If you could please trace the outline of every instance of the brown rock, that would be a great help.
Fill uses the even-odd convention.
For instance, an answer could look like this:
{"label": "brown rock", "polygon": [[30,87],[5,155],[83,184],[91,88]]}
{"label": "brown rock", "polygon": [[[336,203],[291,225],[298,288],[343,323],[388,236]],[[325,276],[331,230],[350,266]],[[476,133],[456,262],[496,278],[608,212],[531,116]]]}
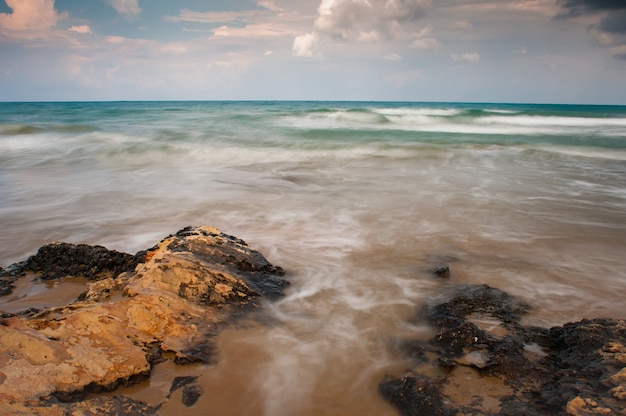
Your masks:
{"label": "brown rock", "polygon": [[[88,268],[93,276],[102,274],[102,279],[91,284],[89,290],[75,302],[67,306],[45,310],[29,318],[16,316],[4,318],[0,330],[0,401],[13,403],[29,403],[34,410],[37,402],[53,396],[62,401],[82,400],[87,392],[110,390],[121,384],[129,384],[148,377],[153,363],[159,358],[160,352],[174,352],[178,362],[185,362],[211,359],[211,338],[219,328],[247,308],[260,306],[261,295],[279,296],[286,283],[282,269],[273,266],[259,253],[253,250],[241,240],[224,234],[211,226],[185,229],[165,239],[141,257],[148,260],[137,265],[134,271],[128,272],[125,261],[136,257],[120,255],[111,256],[100,248],[95,251],[99,257],[119,268],[119,274],[101,273],[94,266]],[[54,266],[59,278],[63,276],[62,270],[78,270],[56,261]],[[93,264],[87,257],[80,257],[83,264]],[[88,249],[81,247],[80,253],[89,253]],[[64,252],[74,248],[63,246]]]}

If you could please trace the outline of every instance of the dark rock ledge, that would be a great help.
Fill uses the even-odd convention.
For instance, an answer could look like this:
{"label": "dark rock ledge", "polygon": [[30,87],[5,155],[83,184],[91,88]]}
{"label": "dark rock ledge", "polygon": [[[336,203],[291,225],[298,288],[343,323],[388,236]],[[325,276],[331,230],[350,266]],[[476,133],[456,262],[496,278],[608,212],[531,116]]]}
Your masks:
{"label": "dark rock ledge", "polygon": [[[0,312],[0,414],[24,414],[55,415],[91,413],[114,415],[156,414],[158,409],[124,397],[97,397],[85,401],[87,394],[113,390],[118,386],[135,383],[148,378],[152,367],[166,354],[181,364],[197,361],[207,362],[213,359],[212,339],[221,328],[248,311],[260,310],[264,300],[281,297],[287,283],[282,269],[271,264],[243,241],[211,227],[189,227],[167,237],[154,247],[134,255],[108,250],[104,247],[55,243],[44,246],[30,259],[0,270],[0,296],[10,293],[16,280],[26,275],[40,279],[57,279],[67,277],[82,277],[93,281],[78,299],[67,306],[14,314]],[[203,392],[197,384],[171,386],[183,389],[183,404],[191,406]]]}
{"label": "dark rock ledge", "polygon": [[419,316],[432,324],[437,330],[436,336],[426,342],[408,340],[400,343],[402,351],[415,359],[415,365],[404,374],[394,377],[390,376],[380,384],[380,393],[404,415],[452,416],[461,415],[573,415],[626,415],[626,321],[614,319],[585,320],[548,329],[522,326],[519,321],[529,307],[506,293],[486,285],[457,287],[452,297],[445,302],[424,306]]}

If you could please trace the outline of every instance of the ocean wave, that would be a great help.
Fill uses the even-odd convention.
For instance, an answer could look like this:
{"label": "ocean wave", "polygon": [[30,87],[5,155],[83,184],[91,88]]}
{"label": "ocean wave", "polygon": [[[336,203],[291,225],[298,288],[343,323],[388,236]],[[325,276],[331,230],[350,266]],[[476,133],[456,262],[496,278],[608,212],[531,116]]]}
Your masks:
{"label": "ocean wave", "polygon": [[15,136],[22,135],[35,134],[43,130],[42,128],[35,126],[31,125],[15,124],[2,124],[0,127],[0,136]]}
{"label": "ocean wave", "polygon": [[547,116],[525,115],[519,115],[517,116],[490,116],[477,118],[476,122],[482,124],[494,124],[518,126],[535,126],[544,127],[548,126],[565,127],[626,127],[626,118],[601,118],[579,117]]}
{"label": "ocean wave", "polygon": [[410,118],[414,116],[424,116],[447,117],[459,115],[464,113],[464,111],[457,109],[435,108],[385,108],[381,109],[376,109],[372,111],[387,116],[391,115],[392,116],[408,117]]}
{"label": "ocean wave", "polygon": [[502,109],[471,109],[419,108],[376,108],[354,111],[343,109],[317,111],[290,115],[277,120],[278,124],[287,127],[312,130],[335,129],[386,130],[477,135],[491,135],[530,136],[545,135],[549,136],[560,135],[597,135],[626,137],[626,117],[586,117],[530,114],[519,111]]}

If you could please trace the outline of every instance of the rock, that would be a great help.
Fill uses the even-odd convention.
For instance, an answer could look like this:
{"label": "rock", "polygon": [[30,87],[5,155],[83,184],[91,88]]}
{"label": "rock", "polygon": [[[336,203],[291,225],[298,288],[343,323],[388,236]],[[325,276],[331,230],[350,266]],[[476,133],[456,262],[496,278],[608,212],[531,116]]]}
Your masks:
{"label": "rock", "polygon": [[[626,402],[618,392],[626,386],[626,320],[595,319],[571,323],[549,330],[552,337],[552,348],[550,356],[554,363],[554,376],[541,388],[541,398],[557,408],[570,407],[571,401],[577,397],[584,399],[586,412],[593,408],[606,408],[614,410],[626,409]],[[596,403],[592,406],[590,400]]]}
{"label": "rock", "polygon": [[170,394],[177,390],[182,388],[190,384],[196,383],[198,377],[196,376],[178,376],[180,377],[175,377],[170,388],[169,392]]}
{"label": "rock", "polygon": [[[444,302],[424,305],[420,315],[438,329],[436,335],[426,343],[410,340],[403,344],[403,349],[409,357],[420,357],[415,368],[399,378],[389,378],[381,384],[381,393],[404,414],[425,414],[421,407],[427,402],[429,414],[461,414],[548,415],[558,414],[581,415],[620,414],[626,407],[624,391],[626,387],[626,322],[622,320],[600,319],[582,321],[548,329],[525,327],[520,324],[521,316],[529,309],[528,305],[497,289],[483,286],[459,286],[451,298]],[[465,368],[463,389],[475,390],[464,395],[477,399],[470,402],[458,400],[448,387],[457,367]],[[414,377],[421,372],[440,375]],[[424,399],[421,394],[433,395],[431,400]]]}
{"label": "rock", "polygon": [[172,385],[170,389],[170,394],[166,397],[170,398],[171,394],[175,391],[182,388],[182,396],[181,401],[187,408],[193,405],[203,393],[203,388],[196,382],[198,377],[190,376],[184,376],[182,377],[177,377],[173,380]]}
{"label": "rock", "polygon": [[435,305],[426,304],[421,312],[422,316],[435,325],[446,325],[453,321],[462,322],[474,314],[488,315],[500,321],[507,326],[516,326],[524,313],[528,310],[529,306],[497,288],[493,288],[487,285],[460,285],[455,288],[452,299]]}
{"label": "rock", "polygon": [[101,246],[92,246],[84,244],[52,243],[40,248],[36,254],[30,257],[18,267],[21,272],[36,272],[41,280],[57,279],[65,276],[82,277],[93,280],[116,276],[123,272],[131,272],[142,259],[140,257],[107,249]]}
{"label": "rock", "polygon": [[[136,256],[107,251],[103,248],[56,244],[47,246],[17,268],[48,278],[62,277],[68,274],[100,279],[90,284],[89,290],[77,301],[65,306],[37,312],[30,316],[4,316],[0,323],[0,402],[27,403],[33,409],[52,397],[62,402],[83,400],[86,394],[112,390],[118,386],[135,383],[149,377],[151,366],[160,360],[163,353],[173,353],[177,362],[209,361],[213,358],[212,339],[219,330],[247,310],[261,308],[264,297],[274,298],[281,295],[286,284],[283,270],[270,264],[263,256],[242,241],[211,227],[189,227],[166,238],[156,246]],[[195,402],[202,392],[196,388],[189,388],[184,396],[187,403]],[[73,265],[55,257],[54,253],[71,258]],[[91,253],[97,258],[93,261],[87,256]]]}
{"label": "rock", "polygon": [[116,396],[112,397],[98,397],[79,403],[74,403],[68,406],[65,414],[72,415],[92,415],[115,416],[134,416],[138,415],[147,416],[158,415],[158,409],[141,402],[122,396]]}
{"label": "rock", "polygon": [[588,398],[584,399],[578,396],[573,399],[567,404],[566,411],[568,416],[581,416],[604,415],[610,415],[613,411],[609,408],[598,406],[598,403],[593,400]]}
{"label": "rock", "polygon": [[379,390],[383,397],[396,407],[400,411],[403,416],[448,416],[453,414],[450,409],[445,407],[440,391],[428,377],[422,376],[409,376],[398,379],[390,379],[385,381],[380,385]]}
{"label": "rock", "polygon": [[187,407],[194,405],[198,399],[203,393],[203,389],[200,385],[193,383],[195,384],[188,385],[183,388],[183,393],[181,401]]}
{"label": "rock", "polygon": [[433,269],[432,272],[434,275],[440,278],[446,279],[450,277],[450,268],[447,266],[440,266]]}

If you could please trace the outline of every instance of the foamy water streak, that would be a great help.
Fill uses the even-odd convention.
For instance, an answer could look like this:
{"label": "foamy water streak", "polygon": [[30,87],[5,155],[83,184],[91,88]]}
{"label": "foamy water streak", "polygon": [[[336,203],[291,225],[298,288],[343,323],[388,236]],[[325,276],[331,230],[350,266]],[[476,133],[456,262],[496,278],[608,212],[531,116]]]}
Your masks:
{"label": "foamy water streak", "polygon": [[[218,338],[218,364],[198,370],[206,393],[185,414],[204,414],[210,407],[217,414],[316,415],[396,414],[394,410],[377,396],[377,386],[384,374],[405,368],[406,362],[391,349],[394,338],[427,337],[430,331],[420,321],[409,321],[424,300],[440,295],[453,283],[487,283],[524,298],[536,307],[527,321],[546,326],[589,317],[623,317],[623,296],[626,286],[626,150],[625,107],[375,103],[189,103],[82,103],[0,104],[0,266],[21,260],[49,241],[85,242],[129,252],[144,249],[170,233],[190,224],[210,224],[245,240],[288,271],[293,283],[286,298],[268,307],[275,324],[228,330]],[[450,284],[433,279],[428,270],[445,263],[453,270]],[[181,413],[172,403],[163,414]]]}

